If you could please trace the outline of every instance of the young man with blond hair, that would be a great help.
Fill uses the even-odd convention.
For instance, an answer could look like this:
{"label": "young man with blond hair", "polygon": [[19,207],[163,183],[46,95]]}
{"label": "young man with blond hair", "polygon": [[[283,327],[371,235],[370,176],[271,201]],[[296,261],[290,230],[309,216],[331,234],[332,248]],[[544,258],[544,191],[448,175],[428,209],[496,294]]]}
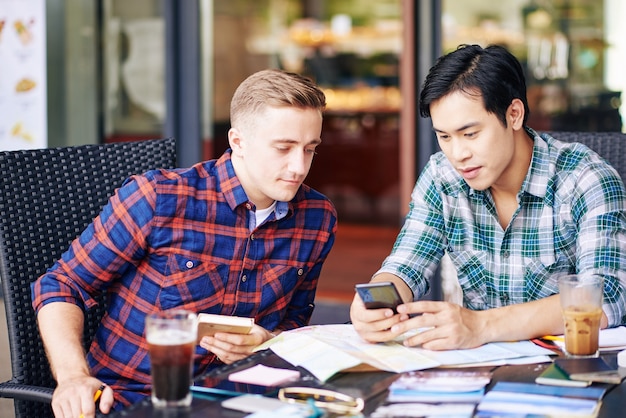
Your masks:
{"label": "young man with blond hair", "polygon": [[[309,171],[317,145],[321,144],[322,112],[325,106],[324,93],[305,77],[277,70],[265,70],[254,74],[242,82],[232,97],[229,148],[219,159],[202,162],[186,169],[155,170],[128,179],[89,227],[71,245],[63,257],[33,284],[33,304],[57,386],[52,404],[56,418],[94,417],[93,393],[104,383],[99,409],[105,413],[139,401],[151,393],[150,365],[144,329],[147,314],[173,309],[255,318],[255,326],[249,335],[222,333],[204,337],[196,348],[194,375],[250,355],[252,349],[281,331],[307,325],[313,310],[316,287],[322,266],[333,244],[336,227],[336,211],[329,200],[303,183]],[[95,305],[95,295],[107,293],[107,311],[87,355],[80,347],[85,310]]]}

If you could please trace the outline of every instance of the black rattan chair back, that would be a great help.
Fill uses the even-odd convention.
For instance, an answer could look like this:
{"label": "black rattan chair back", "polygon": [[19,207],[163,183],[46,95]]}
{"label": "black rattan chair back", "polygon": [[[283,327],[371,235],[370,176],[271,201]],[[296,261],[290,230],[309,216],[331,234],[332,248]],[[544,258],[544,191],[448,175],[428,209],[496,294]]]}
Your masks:
{"label": "black rattan chair back", "polygon": [[[55,385],[38,331],[36,320],[31,304],[30,284],[49,268],[97,215],[108,199],[128,176],[157,168],[172,168],[176,166],[176,145],[174,139],[157,139],[143,141],[32,150],[0,152],[0,278],[4,294],[11,358],[12,380],[0,384],[0,397],[14,398],[16,418],[53,416],[50,405],[52,392]],[[92,340],[105,308],[102,297],[98,306],[86,313],[84,342],[86,349]]]}

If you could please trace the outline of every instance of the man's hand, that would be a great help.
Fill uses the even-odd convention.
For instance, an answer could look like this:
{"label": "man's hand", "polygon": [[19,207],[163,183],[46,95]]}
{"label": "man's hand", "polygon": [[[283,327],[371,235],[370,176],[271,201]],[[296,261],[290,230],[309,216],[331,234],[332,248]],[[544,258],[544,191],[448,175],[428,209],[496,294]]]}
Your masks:
{"label": "man's hand", "polygon": [[357,293],[354,298],[350,311],[350,315],[354,328],[363,339],[369,342],[384,342],[394,339],[408,331],[417,329],[422,330],[418,334],[405,339],[404,344],[408,346],[420,346],[427,349],[438,350],[476,347],[483,344],[480,321],[476,312],[463,308],[458,305],[445,302],[423,301],[405,303],[397,307],[398,314],[394,314],[391,309],[367,309]]}
{"label": "man's hand", "polygon": [[350,317],[353,325],[358,334],[365,340],[369,342],[385,342],[393,339],[402,333],[392,329],[392,327],[404,320],[408,319],[408,315],[404,314],[395,314],[390,308],[376,309],[367,309],[358,294],[355,294],[353,301],[350,308]]}
{"label": "man's hand", "polygon": [[[94,418],[96,411],[96,403],[94,396],[103,383],[91,376],[79,376],[59,383],[53,394],[52,405],[55,418]],[[109,413],[114,402],[113,391],[109,386],[105,386],[99,399],[99,409],[104,414]]]}
{"label": "man's hand", "polygon": [[407,339],[403,343],[408,346],[420,346],[426,349],[437,350],[474,348],[489,342],[526,340],[550,334],[560,334],[564,332],[559,298],[557,294],[539,300],[478,311],[470,310],[453,303],[436,301],[421,301],[406,303],[397,307],[399,315],[411,316],[411,318],[393,325],[391,329],[392,333],[398,335],[410,330],[421,330]]}
{"label": "man's hand", "polygon": [[[56,418],[78,418],[82,415],[86,418],[93,418],[95,414],[95,406],[94,395],[103,383],[91,376],[82,346],[82,337],[84,317],[82,309],[73,304],[62,302],[54,302],[41,307],[37,317],[40,331],[57,385],[53,394],[52,405],[53,411]],[[101,412],[108,413],[114,403],[113,390],[107,386],[102,393],[99,403]]]}
{"label": "man's hand", "polygon": [[480,311],[473,311],[452,303],[436,301],[419,301],[404,304],[398,307],[398,313],[403,314],[418,314],[409,319],[393,326],[391,331],[400,334],[412,329],[417,329],[422,331],[404,340],[404,346],[420,346],[426,349],[434,350],[457,349],[475,348],[487,342],[488,335],[485,331],[484,316]]}
{"label": "man's hand", "polygon": [[206,336],[201,339],[199,345],[203,348],[213,353],[224,363],[229,364],[246,357],[252,354],[254,348],[266,341],[276,336],[260,326],[255,324],[249,334],[240,334],[221,332],[217,332],[212,336]]}
{"label": "man's hand", "polygon": [[[526,340],[552,334],[560,334],[564,333],[559,294],[533,301],[477,311],[471,310],[449,302],[433,301],[413,301],[412,291],[402,279],[390,273],[380,273],[373,278],[371,282],[390,281],[394,283],[404,302],[397,307],[398,314],[394,315],[392,309],[366,309],[357,293],[351,305],[350,316],[355,329],[362,338],[370,342],[384,342],[394,339],[408,331],[419,331],[404,340],[405,346],[420,346],[426,349],[437,350],[474,348],[489,342]],[[601,325],[606,326],[608,319],[603,315]]]}

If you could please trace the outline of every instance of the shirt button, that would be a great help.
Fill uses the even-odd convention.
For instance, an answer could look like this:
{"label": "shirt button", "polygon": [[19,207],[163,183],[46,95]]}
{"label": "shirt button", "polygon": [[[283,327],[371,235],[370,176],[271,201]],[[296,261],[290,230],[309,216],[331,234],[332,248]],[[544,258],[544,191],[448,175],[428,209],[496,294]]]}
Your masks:
{"label": "shirt button", "polygon": [[298,276],[302,276],[303,274],[303,270],[301,267],[299,270],[298,268],[297,274]]}
{"label": "shirt button", "polygon": [[250,209],[251,211],[252,207],[250,203],[246,203],[246,207],[249,211]]}
{"label": "shirt button", "polygon": [[502,255],[502,257],[506,259],[509,258],[510,253],[508,252],[510,251],[504,251]]}
{"label": "shirt button", "polygon": [[242,282],[246,282],[247,280],[247,276],[245,275],[243,275],[241,280]]}
{"label": "shirt button", "polygon": [[251,241],[255,240],[255,238],[254,234],[251,234],[250,236],[250,240],[253,240]]}
{"label": "shirt button", "polygon": [[194,266],[193,262],[191,261],[187,261],[186,263],[186,267],[190,269]]}
{"label": "shirt button", "polygon": [[506,305],[507,303],[508,305],[509,299],[508,294],[503,294],[501,297],[502,302]]}

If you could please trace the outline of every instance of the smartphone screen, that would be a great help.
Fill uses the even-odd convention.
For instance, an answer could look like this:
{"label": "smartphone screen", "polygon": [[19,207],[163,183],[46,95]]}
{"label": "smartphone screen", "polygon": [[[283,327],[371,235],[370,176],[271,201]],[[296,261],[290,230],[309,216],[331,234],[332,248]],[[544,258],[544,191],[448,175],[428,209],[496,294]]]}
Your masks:
{"label": "smartphone screen", "polygon": [[600,357],[596,357],[594,358],[558,358],[554,360],[554,363],[562,370],[570,376],[575,375],[604,372],[615,371],[605,360]]}
{"label": "smartphone screen", "polygon": [[358,284],[354,287],[367,308],[370,309],[391,308],[397,314],[396,307],[403,302],[395,286],[392,282],[374,282],[376,283]]}

